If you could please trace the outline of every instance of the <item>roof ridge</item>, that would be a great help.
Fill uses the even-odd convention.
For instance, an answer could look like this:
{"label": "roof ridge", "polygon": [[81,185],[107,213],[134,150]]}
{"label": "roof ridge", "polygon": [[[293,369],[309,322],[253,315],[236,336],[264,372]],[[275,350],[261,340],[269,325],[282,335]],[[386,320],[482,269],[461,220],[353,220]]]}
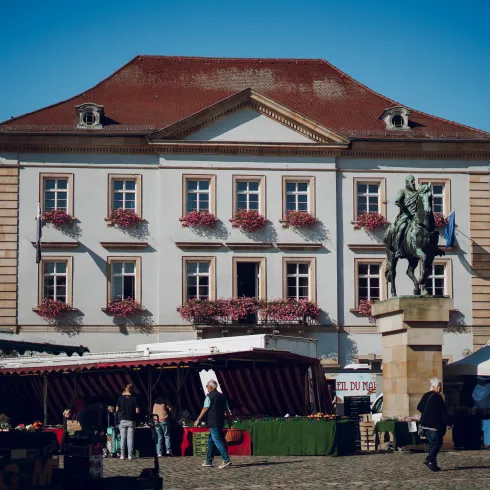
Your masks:
{"label": "roof ridge", "polygon": [[222,60],[245,61],[290,61],[292,62],[297,61],[320,62],[325,61],[321,58],[293,58],[271,57],[224,57],[202,56],[189,56],[167,55],[137,55],[136,58],[158,58],[173,59],[196,60]]}
{"label": "roof ridge", "polygon": [[437,116],[428,113],[405,105],[399,102],[389,98],[372,89],[366,85],[344,72],[328,61],[324,59],[321,60],[342,75],[346,77],[353,82],[361,86],[373,94],[389,102],[411,110],[417,113],[442,121],[449,123],[456,126],[465,128],[470,130],[479,132],[485,135],[489,135],[490,133],[486,131],[466,125],[447,119]]}
{"label": "roof ridge", "polygon": [[129,61],[121,67],[90,88],[76,95],[60,101],[53,104],[48,105],[36,110],[22,114],[4,121],[0,121],[0,126],[17,120],[18,119],[35,114],[44,110],[52,108],[70,101],[85,94],[90,91],[95,89],[118,73],[124,69],[136,60],[140,56],[135,56]]}

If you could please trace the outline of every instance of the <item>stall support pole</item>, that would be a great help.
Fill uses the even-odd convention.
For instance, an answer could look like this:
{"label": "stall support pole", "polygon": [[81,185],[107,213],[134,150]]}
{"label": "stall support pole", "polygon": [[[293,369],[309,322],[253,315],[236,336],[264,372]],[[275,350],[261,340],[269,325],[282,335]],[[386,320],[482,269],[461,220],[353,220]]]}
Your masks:
{"label": "stall support pole", "polygon": [[181,409],[181,388],[182,382],[181,378],[182,372],[181,373],[181,368],[178,364],[177,369],[177,416],[180,417]]}
{"label": "stall support pole", "polygon": [[44,420],[44,426],[48,425],[47,424],[48,416],[47,406],[48,386],[48,379],[46,371],[43,375],[44,384],[43,389],[43,400]]}
{"label": "stall support pole", "polygon": [[148,408],[148,414],[152,414],[153,410],[152,395],[153,387],[152,376],[152,372],[151,368],[148,368],[148,373],[147,382],[148,386],[147,390]]}

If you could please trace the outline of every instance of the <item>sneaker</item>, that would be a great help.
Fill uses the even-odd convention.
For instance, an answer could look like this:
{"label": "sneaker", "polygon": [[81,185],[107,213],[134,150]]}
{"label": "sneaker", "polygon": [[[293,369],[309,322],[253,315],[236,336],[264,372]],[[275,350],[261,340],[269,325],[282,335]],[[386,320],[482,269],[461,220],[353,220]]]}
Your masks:
{"label": "sneaker", "polygon": [[429,461],[425,460],[427,461],[424,461],[424,465],[426,465],[430,470],[434,472],[441,471],[438,467]]}
{"label": "sneaker", "polygon": [[169,450],[166,454],[168,457],[172,457],[173,455],[174,454],[170,451]]}
{"label": "sneaker", "polygon": [[122,460],[126,459],[125,458],[125,457],[122,453],[120,456],[121,461]]}
{"label": "sneaker", "polygon": [[211,464],[209,464],[205,462],[206,463],[202,463],[202,467],[213,467],[213,465]]}
{"label": "sneaker", "polygon": [[133,456],[128,456],[128,460],[132,460],[133,458]]}
{"label": "sneaker", "polygon": [[157,456],[158,457],[160,458],[164,456],[160,453],[158,453]]}
{"label": "sneaker", "polygon": [[229,461],[227,462],[223,461],[219,466],[220,469],[226,468],[227,467],[233,464],[231,463],[233,462]]}

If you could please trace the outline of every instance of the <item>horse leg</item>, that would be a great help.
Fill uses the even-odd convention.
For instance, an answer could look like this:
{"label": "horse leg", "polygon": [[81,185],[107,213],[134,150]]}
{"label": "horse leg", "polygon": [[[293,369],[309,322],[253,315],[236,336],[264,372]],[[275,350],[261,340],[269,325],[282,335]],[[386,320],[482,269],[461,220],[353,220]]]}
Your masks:
{"label": "horse leg", "polygon": [[420,290],[423,296],[427,295],[426,283],[428,275],[427,266],[428,258],[426,254],[424,253],[422,249],[418,248],[416,250],[416,255],[420,258],[421,262],[420,272],[418,281]]}
{"label": "horse leg", "polygon": [[392,255],[391,268],[391,293],[392,297],[396,297],[397,295],[396,290],[396,286],[395,282],[396,278],[396,271],[397,263],[399,259],[394,256],[394,254]]}
{"label": "horse leg", "polygon": [[408,260],[409,264],[406,272],[407,274],[414,284],[414,295],[418,296],[419,294],[420,296],[420,287],[418,279],[415,277],[415,273],[414,272],[417,266],[419,261],[419,257],[413,257],[409,259]]}

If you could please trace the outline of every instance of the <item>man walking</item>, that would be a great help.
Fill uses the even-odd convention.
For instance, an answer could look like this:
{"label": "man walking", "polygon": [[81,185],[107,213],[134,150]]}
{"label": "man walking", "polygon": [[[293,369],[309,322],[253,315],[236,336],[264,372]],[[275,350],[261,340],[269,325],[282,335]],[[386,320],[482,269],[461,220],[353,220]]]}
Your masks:
{"label": "man walking", "polygon": [[437,465],[437,455],[442,446],[447,424],[447,414],[444,400],[441,395],[442,387],[441,379],[433,378],[430,381],[430,391],[424,394],[417,407],[422,414],[420,421],[421,426],[427,439],[429,448],[429,453],[424,463],[427,467],[433,471],[442,471]]}
{"label": "man walking", "polygon": [[206,416],[207,422],[207,426],[210,432],[209,434],[207,452],[207,461],[201,466],[206,467],[212,467],[214,449],[217,448],[223,459],[223,461],[218,468],[226,468],[232,464],[227,452],[227,449],[222,437],[222,430],[224,426],[225,412],[231,428],[232,424],[232,415],[229,409],[227,401],[224,395],[216,390],[218,385],[215,380],[210,380],[206,386],[208,393],[205,400],[203,409],[194,425],[197,428],[199,424]]}

